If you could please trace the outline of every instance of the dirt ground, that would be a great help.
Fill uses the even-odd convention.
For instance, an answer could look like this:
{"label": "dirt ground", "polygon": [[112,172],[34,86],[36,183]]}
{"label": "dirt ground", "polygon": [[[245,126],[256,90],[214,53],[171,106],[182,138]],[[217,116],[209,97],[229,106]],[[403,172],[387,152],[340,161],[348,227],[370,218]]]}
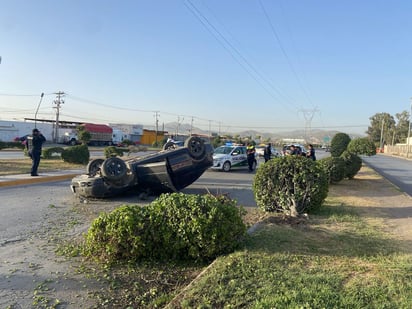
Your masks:
{"label": "dirt ground", "polygon": [[[0,244],[0,269],[2,274],[7,273],[6,278],[0,278],[0,308],[95,308],[96,304],[95,293],[104,289],[104,283],[78,270],[82,262],[77,259],[68,259],[55,254],[56,244],[61,239],[67,239],[80,238],[82,233],[86,232],[91,220],[102,211],[109,211],[116,207],[112,202],[100,202],[97,207],[89,208],[86,201],[76,200],[74,207],[73,200],[69,199],[47,216],[43,222],[30,237],[13,240],[13,244]],[[406,249],[412,251],[412,198],[402,192],[369,168],[363,167],[354,180],[345,180],[338,184],[330,187],[329,197],[341,199],[343,204],[354,206],[368,220],[381,223],[386,231],[402,241]],[[263,218],[262,214],[254,209],[248,209],[248,214],[245,219],[249,226]],[[141,203],[150,203],[149,199]]]}

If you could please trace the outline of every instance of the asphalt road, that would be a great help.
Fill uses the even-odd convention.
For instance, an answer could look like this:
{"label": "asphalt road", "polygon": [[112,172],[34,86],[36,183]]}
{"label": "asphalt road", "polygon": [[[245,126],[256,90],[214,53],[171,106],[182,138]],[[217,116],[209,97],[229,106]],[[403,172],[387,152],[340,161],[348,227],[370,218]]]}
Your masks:
{"label": "asphalt road", "polygon": [[377,154],[377,155],[369,157],[363,156],[362,159],[365,163],[372,168],[378,173],[395,185],[401,190],[406,193],[410,196],[412,196],[412,160],[405,159],[381,154]]}

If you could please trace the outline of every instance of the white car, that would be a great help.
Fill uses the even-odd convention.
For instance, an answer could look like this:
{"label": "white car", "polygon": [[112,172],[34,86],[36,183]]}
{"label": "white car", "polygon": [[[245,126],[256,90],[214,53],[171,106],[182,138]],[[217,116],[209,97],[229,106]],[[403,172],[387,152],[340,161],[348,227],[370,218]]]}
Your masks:
{"label": "white car", "polygon": [[[248,169],[248,163],[247,159],[246,146],[220,146],[214,150],[213,157],[213,164],[212,169],[221,170],[227,172],[229,172],[231,169],[240,168]],[[255,159],[253,165],[253,170],[256,169],[257,163],[256,156],[255,154]]]}
{"label": "white car", "polygon": [[[256,146],[256,152],[259,157],[263,157],[264,155],[264,150],[266,146],[264,146],[258,145],[260,146]],[[281,155],[275,148],[271,147],[271,158],[273,158],[281,156]]]}

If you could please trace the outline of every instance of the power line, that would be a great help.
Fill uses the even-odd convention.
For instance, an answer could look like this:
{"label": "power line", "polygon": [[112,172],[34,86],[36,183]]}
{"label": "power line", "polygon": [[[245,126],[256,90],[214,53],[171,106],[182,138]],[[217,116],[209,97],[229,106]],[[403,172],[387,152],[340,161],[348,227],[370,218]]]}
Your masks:
{"label": "power line", "polygon": [[259,0],[260,5],[265,16],[270,26],[271,31],[273,34],[276,40],[279,45],[280,49],[285,57],[290,68],[298,82],[299,86],[309,102],[313,105],[312,101],[311,100],[296,71],[285,49],[284,48],[279,36],[263,4],[262,0]]}
{"label": "power line", "polygon": [[[287,100],[290,104],[295,105],[293,102],[271,83],[252,65],[228,39],[209,21],[207,17],[203,15],[199,9],[190,1],[192,0],[187,0],[184,4],[189,10],[201,23],[212,35],[225,50],[229,52],[233,59],[246,70],[246,71],[255,81],[259,83],[262,87],[270,96],[276,100],[287,109],[289,109],[289,107],[274,96],[272,92],[268,90],[266,86],[256,77],[258,77],[262,80],[273,90],[280,96]],[[237,58],[238,57],[247,65],[245,65]],[[232,51],[236,52],[237,57],[233,53]],[[190,6],[187,4],[189,2]]]}

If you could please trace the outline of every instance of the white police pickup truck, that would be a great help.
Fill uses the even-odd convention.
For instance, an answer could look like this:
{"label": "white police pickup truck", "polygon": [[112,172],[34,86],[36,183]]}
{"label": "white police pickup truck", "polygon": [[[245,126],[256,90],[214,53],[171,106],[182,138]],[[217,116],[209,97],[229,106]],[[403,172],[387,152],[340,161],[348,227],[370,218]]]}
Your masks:
{"label": "white police pickup truck", "polygon": [[[221,170],[228,172],[232,169],[243,168],[248,169],[248,164],[247,157],[246,146],[226,145],[225,146],[221,146],[215,149],[213,153],[213,165],[210,169]],[[256,157],[253,164],[253,170],[257,167],[257,163]]]}

